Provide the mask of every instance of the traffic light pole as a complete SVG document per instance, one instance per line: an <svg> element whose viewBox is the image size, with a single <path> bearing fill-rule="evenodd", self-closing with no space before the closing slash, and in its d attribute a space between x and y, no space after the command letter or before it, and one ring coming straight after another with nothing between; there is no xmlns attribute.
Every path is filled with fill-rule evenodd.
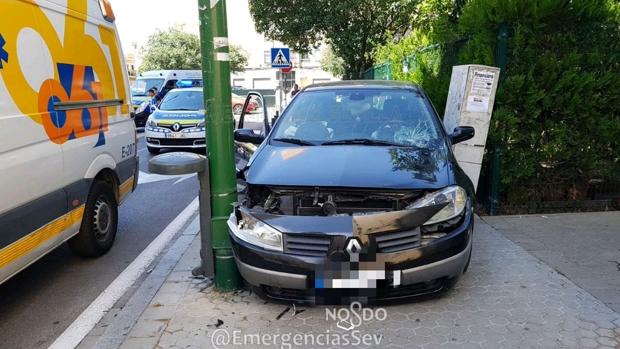
<svg viewBox="0 0 620 349"><path fill-rule="evenodd" d="M241 279L236 266L228 233L227 221L233 209L233 203L237 201L237 190L233 133L234 129L231 104L230 67L226 14L226 0L198 0L205 104L206 108L206 139L209 164L211 215L211 228L213 251L215 262L215 288L221 291L231 291L237 289L241 286Z"/></svg>

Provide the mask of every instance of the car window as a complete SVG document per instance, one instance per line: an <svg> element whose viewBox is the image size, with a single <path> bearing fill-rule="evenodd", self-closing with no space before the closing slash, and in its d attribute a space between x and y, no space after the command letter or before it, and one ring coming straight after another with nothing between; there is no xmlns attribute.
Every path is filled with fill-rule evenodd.
<svg viewBox="0 0 620 349"><path fill-rule="evenodd" d="M154 88L159 90L163 83L165 79L137 79L131 87L131 92L132 96L146 96L149 89Z"/></svg>
<svg viewBox="0 0 620 349"><path fill-rule="evenodd" d="M201 91L187 91L181 90L179 91L172 91L167 94L161 103L159 107L160 110L168 111L179 110L192 110L192 111L204 109L204 104L203 95Z"/></svg>
<svg viewBox="0 0 620 349"><path fill-rule="evenodd" d="M441 138L437 121L420 93L414 90L358 89L307 91L299 94L282 116L272 138L294 138L319 143L355 139L368 139L422 147L426 147Z"/></svg>

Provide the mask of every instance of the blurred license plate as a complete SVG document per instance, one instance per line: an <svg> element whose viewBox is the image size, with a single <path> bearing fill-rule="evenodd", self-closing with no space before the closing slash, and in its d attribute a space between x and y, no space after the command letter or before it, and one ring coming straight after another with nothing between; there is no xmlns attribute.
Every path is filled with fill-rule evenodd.
<svg viewBox="0 0 620 349"><path fill-rule="evenodd" d="M377 288L377 280L385 280L386 276L385 270L358 270L356 271L349 271L349 278L336 278L332 279L328 278L315 278L315 288L320 288Z"/></svg>
<svg viewBox="0 0 620 349"><path fill-rule="evenodd" d="M169 135L168 133L168 138L176 138L174 139L182 138L186 138L186 135L182 133L170 133Z"/></svg>

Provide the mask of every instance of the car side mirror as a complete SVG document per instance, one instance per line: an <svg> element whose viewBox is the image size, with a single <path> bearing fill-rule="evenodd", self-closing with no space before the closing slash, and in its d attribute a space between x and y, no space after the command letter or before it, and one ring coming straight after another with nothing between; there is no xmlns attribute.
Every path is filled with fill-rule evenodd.
<svg viewBox="0 0 620 349"><path fill-rule="evenodd" d="M462 142L473 138L475 134L475 130L474 127L468 126L460 126L455 128L453 132L450 136L452 143L453 144L457 144Z"/></svg>
<svg viewBox="0 0 620 349"><path fill-rule="evenodd" d="M251 129L238 129L234 131L234 140L240 142L249 143L257 145L260 145L265 139L266 138L262 135L255 134L253 130Z"/></svg>

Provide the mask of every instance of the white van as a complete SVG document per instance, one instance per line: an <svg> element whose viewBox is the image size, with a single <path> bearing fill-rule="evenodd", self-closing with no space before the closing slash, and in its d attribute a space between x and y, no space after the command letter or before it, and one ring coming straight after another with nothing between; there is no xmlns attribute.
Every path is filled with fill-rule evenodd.
<svg viewBox="0 0 620 349"><path fill-rule="evenodd" d="M158 92L165 91L161 94L162 98L169 91L178 87L176 83L182 80L186 82L194 82L193 87L198 87L202 86L202 70L156 70L141 73L131 87L132 103L135 112L147 98L148 92L151 88L156 88Z"/></svg>
<svg viewBox="0 0 620 349"><path fill-rule="evenodd" d="M136 188L138 171L135 127L129 114L130 104L129 84L120 43L114 23L114 15L108 0L77 0L73 1L49 0L28 1L20 0L2 0L0 4L0 13L3 18L0 25L0 284L66 241L75 252L82 256L95 257L106 253L112 246L117 229L118 205Z"/></svg>

